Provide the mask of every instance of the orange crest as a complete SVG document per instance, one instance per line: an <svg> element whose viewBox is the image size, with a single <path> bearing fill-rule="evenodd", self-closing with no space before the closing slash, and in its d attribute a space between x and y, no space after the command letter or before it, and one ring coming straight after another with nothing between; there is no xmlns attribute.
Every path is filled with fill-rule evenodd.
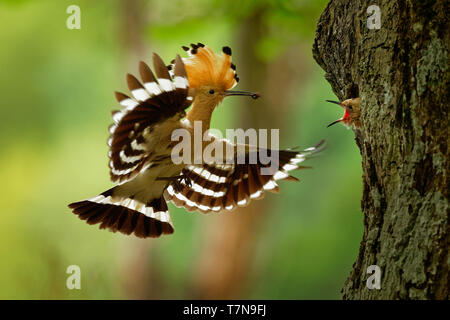
<svg viewBox="0 0 450 320"><path fill-rule="evenodd" d="M183 46L182 48L191 56L188 58L183 58L187 74L190 87L195 89L204 86L212 86L220 88L225 91L234 87L239 80L235 70L236 69L235 65L231 63L231 49L228 47L223 47L221 54L216 54L208 47L200 43L196 45L191 43L191 48Z"/></svg>

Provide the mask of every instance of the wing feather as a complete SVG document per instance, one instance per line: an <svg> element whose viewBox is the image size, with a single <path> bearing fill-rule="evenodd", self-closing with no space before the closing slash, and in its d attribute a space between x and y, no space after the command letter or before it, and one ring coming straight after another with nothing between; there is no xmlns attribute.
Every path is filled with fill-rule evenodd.
<svg viewBox="0 0 450 320"><path fill-rule="evenodd" d="M256 164L249 164L248 161L244 164L239 164L235 163L230 165L216 164L190 165L185 168L182 173L189 178L191 185L183 181L182 188L178 190L174 186L169 185L165 192L166 199L172 201L177 207L184 207L189 211L197 210L203 213L216 212L224 210L231 211L237 207L246 206L254 199L261 199L264 195L264 191L279 193L279 188L276 181L281 180L285 180L298 181L298 179L287 174L293 170L308 168L299 164L324 149L324 142L322 141L314 147L309 148L302 151L284 150L279 150L279 157L277 165L275 169L271 171L269 175L263 175L261 169L264 168L268 169L269 165L263 164L259 159L259 151ZM247 155L246 159L252 158Z"/></svg>
<svg viewBox="0 0 450 320"><path fill-rule="evenodd" d="M159 124L172 117L182 118L185 114L185 110L191 103L193 99L188 99L188 82L183 62L179 56L175 59L175 79L170 76L162 60L158 55L154 53L153 60L156 78L147 64L140 62L139 69L143 84L131 74L127 74L127 83L133 97L119 92L115 93L116 98L123 109L112 112L114 123L109 128L110 135L108 142L110 149L108 153L110 159L109 163L111 180L122 183L131 179L150 163L152 149L149 141Z"/></svg>

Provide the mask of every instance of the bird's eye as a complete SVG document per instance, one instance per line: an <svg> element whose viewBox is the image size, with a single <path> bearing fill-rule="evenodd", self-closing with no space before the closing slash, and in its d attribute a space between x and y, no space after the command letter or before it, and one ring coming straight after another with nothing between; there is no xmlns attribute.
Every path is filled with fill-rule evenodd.
<svg viewBox="0 0 450 320"><path fill-rule="evenodd" d="M209 91L210 94L214 94L216 92L212 89L210 90Z"/></svg>
<svg viewBox="0 0 450 320"><path fill-rule="evenodd" d="M351 110L353 110L353 107L350 105L347 107Z"/></svg>

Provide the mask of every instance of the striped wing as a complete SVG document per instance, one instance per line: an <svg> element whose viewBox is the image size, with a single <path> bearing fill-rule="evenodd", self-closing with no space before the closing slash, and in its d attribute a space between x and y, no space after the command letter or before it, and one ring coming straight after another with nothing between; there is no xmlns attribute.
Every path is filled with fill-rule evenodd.
<svg viewBox="0 0 450 320"><path fill-rule="evenodd" d="M163 197L154 199L148 203L144 204L137 200L127 197L120 197L114 196L117 186L95 197L89 199L76 202L69 205L74 214L78 215L81 220L85 220L89 224L99 224L100 229L108 228L113 232L118 231L127 235L133 233L139 238L158 237L164 234L172 234L174 231L171 219L166 202Z"/></svg>
<svg viewBox="0 0 450 320"><path fill-rule="evenodd" d="M133 97L116 92L116 98L124 108L113 112L114 123L109 127L110 137L107 142L110 148L108 155L110 159L109 163L111 180L122 182L130 180L148 165L152 150L152 137L158 136L157 132L160 128L159 124L170 118L182 118L185 114L185 109L192 103L192 97L188 97L188 81L184 65L181 58L177 55L172 77L163 61L158 55L153 54L153 63L156 77L145 63L141 61L139 69L143 84L130 74L127 75L128 86Z"/></svg>
<svg viewBox="0 0 450 320"><path fill-rule="evenodd" d="M279 189L276 181L281 180L299 181L288 172L298 169L307 168L299 164L324 148L324 141L321 142L315 146L300 152L289 150L279 150L279 162L270 175L262 174L261 169L265 167L269 168L270 165L263 165L259 159L259 154L257 163L253 164L236 164L220 164L212 165L208 164L198 165L190 165L183 169L183 174L190 179L190 183L185 180L181 181L181 188L170 184L165 191L165 196L166 200L170 200L178 207L184 207L189 211L197 210L203 213L216 212L224 210L232 211L237 207L247 206L252 199L261 199L264 195L264 191L268 191L278 193ZM248 156L247 160L252 157Z"/></svg>

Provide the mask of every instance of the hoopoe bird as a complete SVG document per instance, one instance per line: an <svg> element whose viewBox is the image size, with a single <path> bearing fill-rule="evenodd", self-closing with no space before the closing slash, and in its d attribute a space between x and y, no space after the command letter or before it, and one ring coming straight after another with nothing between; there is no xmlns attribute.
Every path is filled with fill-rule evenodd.
<svg viewBox="0 0 450 320"><path fill-rule="evenodd" d="M69 204L73 212L89 224L99 224L100 229L107 228L114 232L118 231L128 235L132 233L140 238L157 237L163 234L172 234L174 230L167 204L170 200L176 207L183 207L190 211L196 210L203 213L229 211L248 204L250 200L263 198L264 191L278 192L277 180L299 180L287 173L292 170L303 168L300 163L323 148L323 143L303 151L281 150L274 170L269 174L262 174L262 169L269 167L257 158L256 164L235 162L225 164L204 161L199 164L173 163L171 156L175 143L171 138L171 133L176 129L184 129L193 134L193 122L200 121L204 132L209 129L213 111L225 97L238 95L259 98L257 93L230 90L239 82L235 66L231 60L231 49L225 46L219 55L200 43L182 48L188 52L189 58L176 57L168 67L157 54L153 54L153 73L147 64L140 62L139 69L142 82L128 73L127 81L132 97L116 92L116 98L123 109L113 112L114 123L109 128L109 164L111 180L119 184L93 198ZM232 147L235 155L239 152L236 144L210 135L211 139L225 147ZM248 159L259 148L245 145L243 158Z"/></svg>
<svg viewBox="0 0 450 320"><path fill-rule="evenodd" d="M344 108L344 115L339 119L331 123L326 127L329 127L340 122L347 127L353 126L357 128L361 126L360 119L360 98L348 99L341 102L337 101L329 100L325 100L331 103L336 104Z"/></svg>

